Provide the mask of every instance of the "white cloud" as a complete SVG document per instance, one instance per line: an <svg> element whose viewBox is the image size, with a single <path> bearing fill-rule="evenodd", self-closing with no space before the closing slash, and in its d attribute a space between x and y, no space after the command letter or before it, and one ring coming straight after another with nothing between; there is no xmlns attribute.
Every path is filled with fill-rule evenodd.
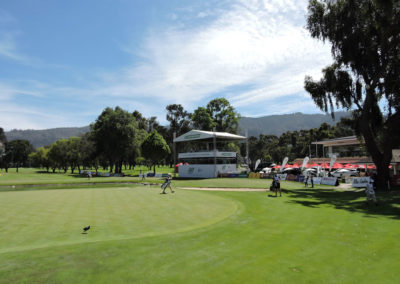
<svg viewBox="0 0 400 284"><path fill-rule="evenodd" d="M17 52L14 38L13 34L9 33L1 33L0 36L0 56L4 57L21 62L26 61L26 58L22 55Z"/></svg>
<svg viewBox="0 0 400 284"><path fill-rule="evenodd" d="M237 2L209 23L198 26L189 27L185 25L151 33L142 46L141 53L142 62L124 70L114 82L108 85L107 93L116 96L127 96L134 97L147 96L162 100L171 99L190 106L230 89L231 101L237 106L245 106L280 96L294 94L303 91L304 75L319 74L322 67L331 62L329 47L312 39L304 28L307 1L282 0L248 1ZM232 91L235 87L252 86L246 91L241 93ZM197 11L195 15L206 15Z"/></svg>

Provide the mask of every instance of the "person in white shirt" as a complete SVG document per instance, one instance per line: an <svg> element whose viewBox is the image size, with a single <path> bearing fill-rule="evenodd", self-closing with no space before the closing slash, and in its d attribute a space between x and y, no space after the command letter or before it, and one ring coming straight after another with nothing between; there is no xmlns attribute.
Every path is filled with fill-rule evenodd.
<svg viewBox="0 0 400 284"><path fill-rule="evenodd" d="M378 205L374 189L373 184L374 180L371 178L369 183L366 187L366 195L367 199L366 201L368 205L370 203L368 202L372 199L376 206Z"/></svg>

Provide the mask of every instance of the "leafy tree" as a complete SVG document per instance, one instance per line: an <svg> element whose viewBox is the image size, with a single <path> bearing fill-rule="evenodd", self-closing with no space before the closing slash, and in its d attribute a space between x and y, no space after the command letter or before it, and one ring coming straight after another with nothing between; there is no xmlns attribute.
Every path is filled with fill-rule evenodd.
<svg viewBox="0 0 400 284"><path fill-rule="evenodd" d="M7 141L7 139L5 134L3 128L0 127L0 169L3 165L3 157L5 154L5 144Z"/></svg>
<svg viewBox="0 0 400 284"><path fill-rule="evenodd" d="M48 154L48 158L50 162L53 173L55 172L56 168L61 169L66 173L68 168L68 140L64 139L60 139L51 145Z"/></svg>
<svg viewBox="0 0 400 284"><path fill-rule="evenodd" d="M90 139L90 133L86 133L81 137L79 146L79 150L81 158L82 165L84 170L87 166L89 168L94 167L96 171L97 172L99 164L99 160L97 156L96 155L95 146L94 142ZM80 171L79 167L77 171Z"/></svg>
<svg viewBox="0 0 400 284"><path fill-rule="evenodd" d="M208 110L204 107L198 107L194 112L192 115L192 120L194 128L197 129L207 131L212 131L215 125L215 123L211 115Z"/></svg>
<svg viewBox="0 0 400 284"><path fill-rule="evenodd" d="M162 136L155 130L153 130L153 132L149 134L142 144L141 146L142 150L142 153L143 157L149 160L151 164L154 168L154 174L156 171L156 165L160 163L164 159L171 153L170 148Z"/></svg>
<svg viewBox="0 0 400 284"><path fill-rule="evenodd" d="M320 0L310 0L308 10L307 27L313 37L331 43L334 63L323 70L323 76L321 80L315 82L309 75L305 79L305 88L310 94L317 106L326 112L334 113L335 107L342 107L348 109L354 109L353 114L355 130L363 137L368 151L377 167L379 186L386 187L389 176L389 164L392 158L392 149L400 144L400 132L397 128L400 124L400 32L400 5L398 0L344 0L338 1Z"/></svg>
<svg viewBox="0 0 400 284"><path fill-rule="evenodd" d="M29 141L25 140L15 140L13 141L7 142L5 146L5 151L6 153L5 158L7 166L6 171L8 167L8 163L13 163L16 168L17 173L19 168L19 167L27 165L29 154L33 152L34 150L33 146L31 145Z"/></svg>
<svg viewBox="0 0 400 284"><path fill-rule="evenodd" d="M49 147L39 147L37 150L29 155L29 159L34 167L46 168L46 171L49 172L49 169L51 165L51 162L48 156L49 151Z"/></svg>
<svg viewBox="0 0 400 284"><path fill-rule="evenodd" d="M7 141L7 139L3 128L0 127L0 143L4 145Z"/></svg>
<svg viewBox="0 0 400 284"><path fill-rule="evenodd" d="M81 138L77 137L72 137L67 139L67 150L66 148L67 154L67 161L70 167L72 175L74 172L75 168L78 168L78 171L80 171L80 166L82 163L81 142Z"/></svg>
<svg viewBox="0 0 400 284"><path fill-rule="evenodd" d="M98 155L102 155L109 163L110 167L111 172L115 164L115 173L121 173L124 158L131 147L140 147L134 143L136 135L138 131L138 126L135 117L131 114L123 110L119 106L114 109L110 108L106 108L97 119L95 123L91 125L92 132L90 137L93 139Z"/></svg>
<svg viewBox="0 0 400 284"><path fill-rule="evenodd" d="M238 131L239 122L240 116L230 104L228 100L224 98L218 98L211 101L207 104L207 109L213 119L216 126L216 130L219 131L234 133L236 134Z"/></svg>
<svg viewBox="0 0 400 284"><path fill-rule="evenodd" d="M212 100L208 103L206 108L202 107L198 107L194 112L192 116L192 120L194 128L208 131L212 131L215 126L216 130L217 131L234 133L237 134L238 130L240 116L230 104L228 100L224 98L218 98Z"/></svg>
<svg viewBox="0 0 400 284"><path fill-rule="evenodd" d="M253 136L249 137L249 156L253 164L257 159L261 159L264 162L271 162L280 163L285 156L289 156L289 160L293 160L297 158L302 158L309 155L313 156L316 155L315 147L309 147L311 143L316 141L354 135L354 131L348 126L349 120L343 117L342 120L335 126L330 126L329 124L323 123L320 127L307 130L293 131L288 131L284 133L279 137L272 135L265 135L261 134L258 138ZM244 151L244 144L242 147L242 151ZM318 153L322 153L321 149Z"/></svg>
<svg viewBox="0 0 400 284"><path fill-rule="evenodd" d="M141 129L148 131L148 123L146 118L137 110L136 109L133 113L133 115L135 118L138 125L138 128Z"/></svg>
<svg viewBox="0 0 400 284"><path fill-rule="evenodd" d="M191 114L184 110L183 106L179 104L171 104L166 107L167 113L166 118L170 123L170 131L171 133L176 132L177 136L179 136L187 132L191 129L190 125L191 123L191 119L190 121Z"/></svg>
<svg viewBox="0 0 400 284"><path fill-rule="evenodd" d="M177 137L191 130L191 114L184 110L183 106L179 104L172 104L166 106L167 113L166 118L170 124L167 133L164 137L171 149L173 143L173 133L176 133ZM174 159L172 154L167 158L167 162L172 166ZM179 147L180 144L176 144L176 147Z"/></svg>

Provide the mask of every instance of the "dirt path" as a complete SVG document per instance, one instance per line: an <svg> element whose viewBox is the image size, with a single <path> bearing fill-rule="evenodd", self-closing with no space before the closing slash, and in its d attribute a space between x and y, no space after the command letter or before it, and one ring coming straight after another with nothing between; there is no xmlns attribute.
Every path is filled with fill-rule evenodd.
<svg viewBox="0 0 400 284"><path fill-rule="evenodd" d="M207 187L209 188L191 187L179 187L180 189L193 190L213 191L241 191L252 192L269 191L269 189L261 188L215 188Z"/></svg>
<svg viewBox="0 0 400 284"><path fill-rule="evenodd" d="M349 184L344 183L340 184L337 188L344 189L352 189L352 184Z"/></svg>

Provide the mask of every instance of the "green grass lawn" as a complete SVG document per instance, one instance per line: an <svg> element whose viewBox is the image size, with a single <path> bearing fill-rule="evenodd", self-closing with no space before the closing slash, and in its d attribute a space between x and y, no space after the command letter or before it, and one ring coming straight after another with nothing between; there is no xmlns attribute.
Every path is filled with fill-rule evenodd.
<svg viewBox="0 0 400 284"><path fill-rule="evenodd" d="M133 170L125 170L123 171L126 176L122 177L94 177L89 180L86 176L78 174L77 169L73 175L68 171L67 173L56 171L55 173L47 172L42 169L34 168L20 168L18 173L15 168L9 169L7 174L4 170L0 171L0 186L17 185L22 185L27 184L31 185L40 184L56 184L101 183L131 182L142 182L142 180L138 178L140 171L144 172L154 172L146 167L142 166L138 166ZM168 167L156 167L156 173L169 173L173 172L173 169ZM159 183L162 180L158 178L147 178L146 181ZM106 173L106 171L99 169L99 172Z"/></svg>
<svg viewBox="0 0 400 284"><path fill-rule="evenodd" d="M135 170L125 171L126 176L122 177L94 177L89 179L84 175L59 172L53 173L47 173L40 169L28 168L20 168L18 174L14 169L10 169L8 173L0 172L0 189L15 185L19 188L24 188L24 185L54 185L59 184L63 185L68 184L85 184L89 183L93 184L106 183L122 183L126 182L141 183L161 183L165 180L161 178L147 178L143 180L137 177L141 169L143 172L147 172L149 168L141 166L143 167L136 167ZM188 179L174 179L173 184L177 186L188 187L214 187L237 188L269 188L272 179L259 179L237 178L219 178L217 179L196 179L192 180ZM173 173L172 169L168 167L158 167L156 173ZM319 184L314 187L320 188Z"/></svg>
<svg viewBox="0 0 400 284"><path fill-rule="evenodd" d="M284 190L283 197L276 198L265 192L204 192L179 189L178 185L217 186L233 187L247 179L217 180L173 181L176 193L161 195L159 186L107 185L63 189L6 191L0 192L0 283L255 283L397 283L400 276L400 197L398 193L378 193L379 207L365 205L365 197L363 191L340 191L328 186L315 189L305 189L302 184L290 182L282 183ZM255 187L265 185L265 180L248 180L248 184ZM82 228L90 224L93 228L86 234L82 234Z"/></svg>

